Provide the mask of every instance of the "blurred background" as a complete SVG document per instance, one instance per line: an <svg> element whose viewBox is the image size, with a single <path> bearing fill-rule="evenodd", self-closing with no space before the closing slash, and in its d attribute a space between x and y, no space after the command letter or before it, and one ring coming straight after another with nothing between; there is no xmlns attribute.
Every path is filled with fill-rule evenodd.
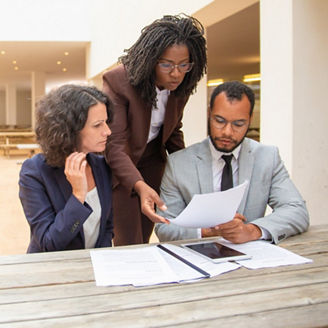
<svg viewBox="0 0 328 328"><path fill-rule="evenodd" d="M26 252L29 236L28 227L18 197L18 175L22 161L40 150L34 139L34 111L36 101L53 87L66 83L85 83L102 87L102 74L117 65L117 58L135 42L144 26L166 14L176 15L182 12L197 18L205 26L208 51L208 72L186 106L183 122L186 145L200 141L207 136L207 103L213 87L224 81L238 80L248 84L257 95L253 121L248 136L264 143L277 145L293 180L306 200L312 225L326 222L328 187L328 146L326 134L328 115L326 108L325 93L328 86L328 36L328 1L324 0L181 0L177 1L141 0L91 0L0 0L0 167L1 171L0 188L0 255ZM318 154L319 161L312 161L313 153Z"/></svg>

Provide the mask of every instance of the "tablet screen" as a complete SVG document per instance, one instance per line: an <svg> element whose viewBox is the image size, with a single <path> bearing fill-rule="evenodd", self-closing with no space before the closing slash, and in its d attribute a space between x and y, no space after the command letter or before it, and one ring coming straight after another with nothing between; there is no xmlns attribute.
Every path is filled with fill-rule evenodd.
<svg viewBox="0 0 328 328"><path fill-rule="evenodd" d="M185 247L190 248L190 249L208 257L212 259L220 259L230 257L240 256L244 256L245 254L233 249L223 245L216 242L208 242L208 243L186 244Z"/></svg>

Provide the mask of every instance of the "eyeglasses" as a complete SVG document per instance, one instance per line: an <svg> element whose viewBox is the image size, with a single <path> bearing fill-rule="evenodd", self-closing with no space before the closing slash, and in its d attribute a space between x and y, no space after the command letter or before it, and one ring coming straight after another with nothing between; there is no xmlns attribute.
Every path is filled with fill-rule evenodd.
<svg viewBox="0 0 328 328"><path fill-rule="evenodd" d="M222 129L226 127L228 123L230 123L233 130L233 131L238 132L244 129L245 126L247 126L247 122L246 120L242 120L228 121L221 117L218 116L214 116L210 118L212 122L214 127L218 129Z"/></svg>
<svg viewBox="0 0 328 328"><path fill-rule="evenodd" d="M173 64L165 62L158 62L158 65L160 69L163 73L170 73L176 68L178 69L180 73L186 73L190 71L191 71L192 67L193 67L194 63L189 63Z"/></svg>

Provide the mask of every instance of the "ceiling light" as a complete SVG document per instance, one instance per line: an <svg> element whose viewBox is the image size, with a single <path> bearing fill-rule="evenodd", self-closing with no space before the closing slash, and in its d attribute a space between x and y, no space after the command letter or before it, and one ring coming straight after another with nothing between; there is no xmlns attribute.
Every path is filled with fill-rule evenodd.
<svg viewBox="0 0 328 328"><path fill-rule="evenodd" d="M251 82L260 81L261 79L260 73L256 73L258 74L250 74L244 75L243 80L245 82Z"/></svg>
<svg viewBox="0 0 328 328"><path fill-rule="evenodd" d="M225 81L222 79L211 79L213 80L208 80L207 85L208 86L216 86L223 83Z"/></svg>
<svg viewBox="0 0 328 328"><path fill-rule="evenodd" d="M18 71L16 70L19 70L19 67L17 66L15 66L14 69L14 70Z"/></svg>
<svg viewBox="0 0 328 328"><path fill-rule="evenodd" d="M64 55L67 56L69 55L69 52L65 51L67 52L64 52Z"/></svg>
<svg viewBox="0 0 328 328"><path fill-rule="evenodd" d="M62 71L65 72L67 71L67 68L62 68Z"/></svg>
<svg viewBox="0 0 328 328"><path fill-rule="evenodd" d="M59 59L57 62L57 65L61 65L62 63Z"/></svg>
<svg viewBox="0 0 328 328"><path fill-rule="evenodd" d="M6 52L3 50L1 51L1 55L5 55Z"/></svg>
<svg viewBox="0 0 328 328"><path fill-rule="evenodd" d="M12 63L12 64L16 65L14 64L17 64L17 61L15 60L13 60Z"/></svg>

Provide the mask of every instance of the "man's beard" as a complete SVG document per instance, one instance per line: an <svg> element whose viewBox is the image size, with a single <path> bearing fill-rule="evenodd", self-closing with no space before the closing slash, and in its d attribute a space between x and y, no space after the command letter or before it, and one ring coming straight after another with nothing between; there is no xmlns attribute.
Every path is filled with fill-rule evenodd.
<svg viewBox="0 0 328 328"><path fill-rule="evenodd" d="M249 125L244 135L241 140L237 143L235 143L235 146L231 149L227 149L218 147L215 142L215 140L219 141L219 138L213 138L211 132L210 124L208 120L208 130L210 139L212 143L212 144L216 150L221 152L224 153L230 153L235 149L242 143L245 138L247 133L248 133L249 127ZM228 138L224 138L230 140L235 141L234 139Z"/></svg>

